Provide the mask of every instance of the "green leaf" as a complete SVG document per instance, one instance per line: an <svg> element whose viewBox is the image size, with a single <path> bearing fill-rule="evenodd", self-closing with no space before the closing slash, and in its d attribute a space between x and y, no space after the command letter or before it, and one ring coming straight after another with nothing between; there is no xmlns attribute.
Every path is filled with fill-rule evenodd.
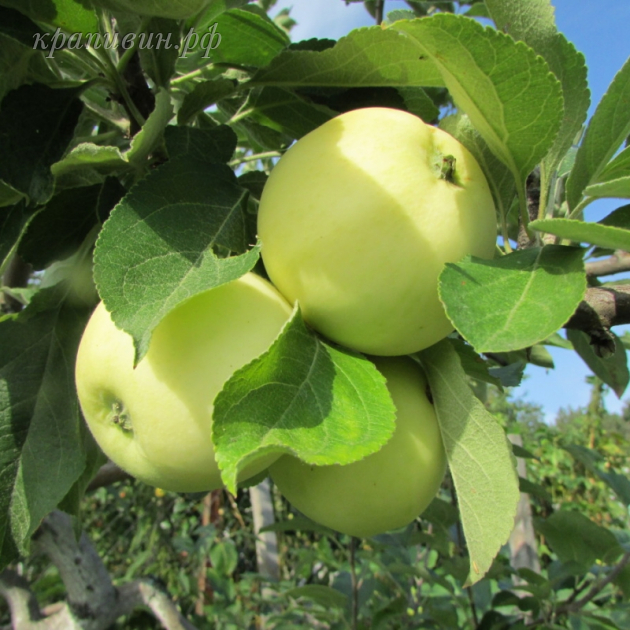
<svg viewBox="0 0 630 630"><path fill-rule="evenodd" d="M26 309L14 318L0 322L0 426L3 436L0 448L0 564L4 566L18 553L27 554L30 537L45 516L62 500L85 469L86 457L83 448L83 431L74 382L74 356L89 314L87 309L73 307L66 303L62 285L39 291Z"/></svg>
<svg viewBox="0 0 630 630"><path fill-rule="evenodd" d="M457 354L448 341L444 340L420 353L420 359L426 371L436 412L438 418L450 469L456 488L459 508L471 564L467 582L472 584L480 580L489 569L493 560L511 533L520 495L512 448L501 426L471 391Z"/></svg>
<svg viewBox="0 0 630 630"><path fill-rule="evenodd" d="M530 222L531 229L552 234L579 243L586 243L612 249L630 250L630 230L601 224L569 219L543 219Z"/></svg>
<svg viewBox="0 0 630 630"><path fill-rule="evenodd" d="M11 92L4 97L0 111L0 178L18 190L28 195L32 202L40 203L46 201L52 192L53 180L50 166L61 157L73 135L75 126L83 107L78 97L82 89L52 89L44 85L36 84L23 86Z"/></svg>
<svg viewBox="0 0 630 630"><path fill-rule="evenodd" d="M130 148L124 155L125 159L132 163L142 166L144 161L157 145L161 139L165 128L173 114L173 108L168 91L162 88L156 94L155 106L142 128L132 139Z"/></svg>
<svg viewBox="0 0 630 630"><path fill-rule="evenodd" d="M125 191L116 179L108 178L101 184L85 187L67 189L55 195L30 223L18 251L25 261L33 265L34 269L39 270L43 269L56 260L60 260L74 253L95 225L103 222L108 216L113 207L120 201ZM55 238L49 238L55 233Z"/></svg>
<svg viewBox="0 0 630 630"><path fill-rule="evenodd" d="M51 171L54 176L58 178L64 175L88 169L95 169L100 172L108 173L125 169L129 169L130 166L125 156L118 147L112 146L103 146L88 142L81 142L60 160L51 165Z"/></svg>
<svg viewBox="0 0 630 630"><path fill-rule="evenodd" d="M449 341L458 354L463 368L467 375L477 380L491 384L501 388L502 386L500 379L490 374L488 362L475 352L472 347L460 339L454 338L449 338Z"/></svg>
<svg viewBox="0 0 630 630"><path fill-rule="evenodd" d="M579 512L571 510L562 510L556 512L550 517L546 519L535 519L535 529L545 536L548 544L564 563L572 561L581 566L583 570L588 570L596 560L601 560L607 563L611 563L622 553L622 549L615 537L609 530L596 524Z"/></svg>
<svg viewBox="0 0 630 630"><path fill-rule="evenodd" d="M29 224L38 212L27 208L23 201L11 207L2 210L0 214L0 277L1 279L7 267Z"/></svg>
<svg viewBox="0 0 630 630"><path fill-rule="evenodd" d="M18 10L33 20L59 27L68 33L91 33L98 32L98 21L93 9L80 0L1 0L4 6L11 7Z"/></svg>
<svg viewBox="0 0 630 630"><path fill-rule="evenodd" d="M304 586L296 587L289 589L284 592L284 596L294 598L292 599L305 598L310 599L328 609L333 608L337 608L344 609L348 603L348 597L339 591L328 586L315 584L309 584Z"/></svg>
<svg viewBox="0 0 630 630"><path fill-rule="evenodd" d="M626 506L630 506L630 480L625 474L620 474L609 468L609 472L603 472L598 464L604 459L598 452L580 445L571 444L563 446L576 460L580 462L590 471L596 475L609 486Z"/></svg>
<svg viewBox="0 0 630 630"><path fill-rule="evenodd" d="M199 112L212 105L223 98L232 94L236 88L235 82L231 80L219 77L215 79L197 83L192 91L185 96L182 104L178 112L178 124L184 125Z"/></svg>
<svg viewBox="0 0 630 630"><path fill-rule="evenodd" d="M308 103L291 91L273 87L267 87L252 95L247 104L253 109L251 117L259 123L295 138L300 138L331 119L337 113L324 107Z"/></svg>
<svg viewBox="0 0 630 630"><path fill-rule="evenodd" d="M422 54L430 57L437 67L458 108L467 114L492 151L510 170L518 181L522 182L549 150L557 134L562 119L562 96L559 82L549 70L548 65L527 46L491 28L483 28L475 19L444 13L427 18L396 23L391 28L407 34Z"/></svg>
<svg viewBox="0 0 630 630"><path fill-rule="evenodd" d="M0 33L1 33L21 43L28 47L32 48L36 40L36 35L43 33L42 29L36 24L17 10L0 6Z"/></svg>
<svg viewBox="0 0 630 630"><path fill-rule="evenodd" d="M490 150L487 144L473 126L468 115L460 114L448 116L441 120L439 126L461 142L473 155L481 167L491 190L495 204L501 216L506 216L514 199L516 192L514 177L510 171Z"/></svg>
<svg viewBox="0 0 630 630"><path fill-rule="evenodd" d="M173 107L168 92L161 88L156 97L155 106L142 128L133 138L129 149L123 152L116 146L103 146L88 142L84 142L79 144L60 160L52 165L51 170L55 177L87 169L95 169L100 172L108 173L131 169L134 164L142 168L147 157L157 146L162 138L165 129L173 113Z"/></svg>
<svg viewBox="0 0 630 630"><path fill-rule="evenodd" d="M252 83L259 85L292 86L330 86L339 87L362 86L444 86L444 81L432 62L427 60L419 60L417 48L411 41L392 30L384 30L379 27L355 29L337 42L334 47L322 51L288 50L277 56L268 67L254 74Z"/></svg>
<svg viewBox="0 0 630 630"><path fill-rule="evenodd" d="M616 75L598 106L588 125L584 138L577 152L575 164L566 184L567 201L571 209L575 208L580 201L587 186L595 182L626 137L630 134L630 108L626 106L630 99L630 59L628 59L622 68Z"/></svg>
<svg viewBox="0 0 630 630"><path fill-rule="evenodd" d="M525 361L516 361L505 366L490 368L489 373L493 376L499 379L504 387L516 387L521 384L527 362Z"/></svg>
<svg viewBox="0 0 630 630"><path fill-rule="evenodd" d="M34 50L23 45L7 36L0 33L0 102L5 94L25 83L29 75L34 58L38 54Z"/></svg>
<svg viewBox="0 0 630 630"><path fill-rule="evenodd" d="M208 57L212 63L238 64L246 66L263 67L269 64L273 58L290 44L290 40L286 32L275 24L262 9L252 4L242 8L236 8L224 12L214 21L217 25L216 30L221 36L220 44L214 50L207 50Z"/></svg>
<svg viewBox="0 0 630 630"><path fill-rule="evenodd" d="M211 163L227 163L233 155L237 145L237 137L235 133L230 127L223 125L208 129L202 129L190 127L169 125L165 130L165 143L170 158L183 157Z"/></svg>
<svg viewBox="0 0 630 630"><path fill-rule="evenodd" d="M298 311L268 352L233 374L214 401L213 436L217 462L222 471L222 478L228 490L235 492L238 470L270 452L288 453L314 465L349 464L378 451L392 435L395 427L395 408L386 388L385 379L371 362L361 356L329 346L306 327Z"/></svg>
<svg viewBox="0 0 630 630"><path fill-rule="evenodd" d="M0 207L5 207L14 205L25 199L24 195L10 186L4 182L0 181Z"/></svg>
<svg viewBox="0 0 630 630"><path fill-rule="evenodd" d="M544 247L518 251L490 261L468 257L458 264L448 263L440 277L440 297L445 306L447 315L464 338L479 352L504 352L532 346L543 341L567 322L583 299L586 288L582 249L549 245Z"/></svg>
<svg viewBox="0 0 630 630"><path fill-rule="evenodd" d="M220 246L223 252L245 252L247 248L246 191L239 186L232 171L227 166L178 157L152 171L131 190L116 207L102 229L96 246L94 275L100 295L117 326L133 336L136 349L136 363L146 354L153 329L168 312L197 293L210 289L237 278L253 267L259 256L257 247L240 256L219 259L212 249Z"/></svg>
<svg viewBox="0 0 630 630"><path fill-rule="evenodd" d="M289 520L276 522L260 529L260 533L273 531L277 532L300 531L311 531L326 535L335 536L335 532L332 530L312 521L306 517L302 516L298 517L295 517Z"/></svg>
<svg viewBox="0 0 630 630"><path fill-rule="evenodd" d="M138 51L142 68L158 88L168 89L171 77L175 74L176 63L180 54L179 44L169 45L162 46L154 45L140 46ZM161 36L165 42L179 42L181 38L182 22L164 18L154 17L149 20L145 27L143 32L159 38Z"/></svg>
<svg viewBox="0 0 630 630"><path fill-rule="evenodd" d="M398 88L399 94L403 97L405 106L409 112L416 115L429 124L436 120L440 113L439 109L428 95L426 91L422 88L414 86L402 86Z"/></svg>
<svg viewBox="0 0 630 630"><path fill-rule="evenodd" d="M564 114L560 130L550 150L542 164L544 179L548 182L551 172L555 170L577 137L586 118L590 102L590 98L587 81L587 70L584 57L556 28L554 17L554 9L549 0L487 0L486 5L497 29L511 35L514 39L523 41L546 60L551 70L561 83L564 100Z"/></svg>
<svg viewBox="0 0 630 630"><path fill-rule="evenodd" d="M607 384L620 398L626 389L630 378L627 362L627 356L626 351L620 339L612 332L615 344L615 351L613 355L607 358L602 358L596 354L591 345L589 336L578 330L567 329L567 336L577 352L594 374Z"/></svg>
<svg viewBox="0 0 630 630"><path fill-rule="evenodd" d="M585 192L586 196L595 197L630 198L630 147L627 147L609 163L598 176L595 181L586 188Z"/></svg>

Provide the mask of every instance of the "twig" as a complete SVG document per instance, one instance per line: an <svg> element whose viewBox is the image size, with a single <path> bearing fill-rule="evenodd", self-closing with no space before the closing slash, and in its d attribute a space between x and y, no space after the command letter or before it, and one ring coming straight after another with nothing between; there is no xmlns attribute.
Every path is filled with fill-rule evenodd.
<svg viewBox="0 0 630 630"><path fill-rule="evenodd" d="M586 263L585 266L587 276L596 277L610 275L625 271L630 271L630 253L619 250L617 250L613 255L605 259Z"/></svg>
<svg viewBox="0 0 630 630"><path fill-rule="evenodd" d="M62 512L55 510L44 519L34 538L35 549L47 555L56 566L68 593L67 602L47 607L45 616L25 580L12 571L4 571L0 576L0 593L8 602L12 617L12 627L17 630L106 630L120 617L130 614L138 606L147 606L165 630L195 630L194 626L184 619L169 596L151 581L142 578L115 588L101 559L84 532L77 542L71 518Z"/></svg>
<svg viewBox="0 0 630 630"><path fill-rule="evenodd" d="M598 594L602 592L604 588L614 581L621 572L630 562L630 551L624 554L621 559L604 579L593 585L586 595L577 601L559 607L555 612L556 616L578 611L595 598Z"/></svg>
<svg viewBox="0 0 630 630"><path fill-rule="evenodd" d="M375 14L375 20L377 25L379 25L383 22L384 10L385 0L375 0L375 8L374 6Z"/></svg>
<svg viewBox="0 0 630 630"><path fill-rule="evenodd" d="M564 326L568 328L581 330L590 334L594 331L607 331L613 326L630 323L630 284L611 287L591 287L587 289L585 298L580 304L574 314Z"/></svg>
<svg viewBox="0 0 630 630"><path fill-rule="evenodd" d="M113 462L109 461L100 468L88 486L86 490L88 492L95 490L101 487L108 486L116 482L132 478L131 476L116 465Z"/></svg>
<svg viewBox="0 0 630 630"><path fill-rule="evenodd" d="M358 624L358 583L356 573L355 551L356 545L356 538L352 536L350 543L350 561L351 591L352 596L351 607L351 626L352 630L357 630Z"/></svg>

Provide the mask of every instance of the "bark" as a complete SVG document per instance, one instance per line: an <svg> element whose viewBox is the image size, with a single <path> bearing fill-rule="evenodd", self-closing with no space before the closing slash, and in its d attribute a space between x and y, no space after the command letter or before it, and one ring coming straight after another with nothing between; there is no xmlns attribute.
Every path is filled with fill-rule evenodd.
<svg viewBox="0 0 630 630"><path fill-rule="evenodd" d="M511 566L516 569L527 568L540 574L540 566L529 496L521 492L518 505L514 529L511 534L509 541L511 560ZM526 466L524 458L517 458L517 471L520 477L526 478ZM522 447L522 435L511 434L507 436L512 443ZM525 583L515 576L514 581L516 585Z"/></svg>
<svg viewBox="0 0 630 630"><path fill-rule="evenodd" d="M614 342L610 333L610 327L630 323L630 285L618 285L613 287L591 287L587 289L585 297L574 314L564 326L567 328L580 330L590 335L592 344L597 348L614 352Z"/></svg>
<svg viewBox="0 0 630 630"><path fill-rule="evenodd" d="M129 614L139 607L147 607L166 630L195 630L194 626L183 618L170 598L159 587L149 580L143 579L126 583L119 587L114 586L104 565L90 541L84 533L76 540L71 518L62 512L54 511L45 518L34 538L34 551L47 555L56 566L67 591L67 601L49 608L47 617L40 609L34 596L25 580L15 572L6 570L0 575L0 594L7 600L11 613L13 630L107 630L119 618Z"/></svg>
<svg viewBox="0 0 630 630"><path fill-rule="evenodd" d="M259 532L263 527L274 524L275 520L269 480L265 480L249 489L256 540L256 552L258 571L265 578L275 581L279 581L280 575L278 556L278 540L275 532Z"/></svg>

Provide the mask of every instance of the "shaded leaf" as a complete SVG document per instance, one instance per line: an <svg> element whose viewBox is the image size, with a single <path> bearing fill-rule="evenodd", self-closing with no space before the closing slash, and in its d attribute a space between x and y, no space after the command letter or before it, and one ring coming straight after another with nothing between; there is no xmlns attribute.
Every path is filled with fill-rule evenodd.
<svg viewBox="0 0 630 630"><path fill-rule="evenodd" d="M325 608L345 608L348 603L348 597L339 591L329 586L314 584L309 584L304 586L300 586L289 589L284 592L284 596L296 599L301 598L311 599Z"/></svg>
<svg viewBox="0 0 630 630"><path fill-rule="evenodd" d="M140 46L138 52L143 69L156 86L168 89L171 77L175 74L175 66L180 54L179 44L168 45L156 45ZM175 20L153 17L145 25L144 32L156 37L162 37L165 42L179 42L181 38L181 23Z"/></svg>
<svg viewBox="0 0 630 630"><path fill-rule="evenodd" d="M217 461L222 472L222 478L228 490L235 491L238 470L265 455L278 451L290 454L314 465L348 464L361 459L379 450L392 435L395 427L395 408L385 384L385 379L371 362L361 356L329 346L306 327L298 311L268 351L248 365L235 372L215 399L212 431Z"/></svg>
<svg viewBox="0 0 630 630"><path fill-rule="evenodd" d="M223 125L208 129L201 129L192 127L168 125L165 131L165 142L168 153L171 158L184 157L197 160L201 162L206 161L210 163L227 163L235 151L237 143L237 137L235 133L230 127Z"/></svg>
<svg viewBox="0 0 630 630"><path fill-rule="evenodd" d="M588 570L597 559L608 563L612 562L622 553L622 549L615 537L609 530L596 524L579 512L571 510L562 510L556 512L547 519L535 519L536 530L545 536L548 544L554 551L562 562L574 562L581 566L583 570Z"/></svg>
<svg viewBox="0 0 630 630"><path fill-rule="evenodd" d="M247 192L239 186L233 173L227 166L178 157L152 171L131 190L116 207L102 229L96 246L94 275L99 292L118 327L133 335L136 351L136 363L146 353L153 329L168 312L197 293L236 279L252 268L258 258L258 247L240 256L219 259L213 250L220 247L223 252L245 252L248 246L245 207Z"/></svg>
<svg viewBox="0 0 630 630"><path fill-rule="evenodd" d="M485 382L496 386L502 388L501 380L489 372L489 366L488 362L475 352L473 348L462 340L454 338L449 338L449 341L458 354L463 368L467 375L479 381Z"/></svg>
<svg viewBox="0 0 630 630"><path fill-rule="evenodd" d="M89 314L88 309L69 306L65 301L63 284L53 288L39 291L26 309L14 318L0 322L0 342L3 349L0 359L0 423L3 437L0 450L0 565L5 566L17 553L27 554L30 537L42 520L66 495L85 469L86 457L83 447L83 431L74 382L74 360L79 341Z"/></svg>
<svg viewBox="0 0 630 630"><path fill-rule="evenodd" d="M323 124L336 114L327 108L309 103L304 100L291 91L273 87L267 87L251 97L248 104L252 109L252 118L262 124L294 138L300 138Z"/></svg>
<svg viewBox="0 0 630 630"><path fill-rule="evenodd" d="M219 77L215 79L197 83L191 92L186 95L178 112L178 124L184 125L199 112L214 104L218 101L234 92L236 88L235 82L231 80Z"/></svg>
<svg viewBox="0 0 630 630"><path fill-rule="evenodd" d="M615 344L615 351L612 356L605 358L598 356L593 349L588 335L579 330L567 329L567 336L577 352L594 374L607 384L620 398L626 389L630 378L627 362L627 355L621 340L612 332Z"/></svg>
<svg viewBox="0 0 630 630"><path fill-rule="evenodd" d="M19 252L25 261L33 265L34 269L39 270L43 269L56 260L62 259L76 251L93 227L107 218L111 210L120 200L124 194L124 189L115 178L107 178L104 183L86 187L66 189L55 195L30 224L23 239L20 243ZM55 234L55 238L51 238L51 234Z"/></svg>
<svg viewBox="0 0 630 630"><path fill-rule="evenodd" d="M576 460L580 462L590 471L595 474L611 488L617 496L626 506L630 506L630 480L626 475L618 473L611 469L607 472L602 471L599 464L603 458L598 452L580 445L576 445L572 444L563 446Z"/></svg>
<svg viewBox="0 0 630 630"><path fill-rule="evenodd" d="M448 341L444 340L420 353L420 359L426 371L436 412L438 418L450 469L455 485L460 513L470 559L470 570L467 580L469 584L479 581L489 569L493 560L512 531L520 494L512 449L503 429L471 391L457 354Z"/></svg>
<svg viewBox="0 0 630 630"><path fill-rule="evenodd" d="M32 202L40 203L46 201L52 192L53 176L49 167L61 157L70 141L83 106L78 97L82 89L52 89L44 85L36 84L23 86L5 96L0 107L0 145L4 149L0 153L0 178L18 190L28 195ZM46 103L46 107L42 107L42 103Z"/></svg>
<svg viewBox="0 0 630 630"><path fill-rule="evenodd" d="M36 36L43 33L41 28L23 14L16 10L4 6L0 6L0 33L1 33L27 46L32 48L36 40Z"/></svg>

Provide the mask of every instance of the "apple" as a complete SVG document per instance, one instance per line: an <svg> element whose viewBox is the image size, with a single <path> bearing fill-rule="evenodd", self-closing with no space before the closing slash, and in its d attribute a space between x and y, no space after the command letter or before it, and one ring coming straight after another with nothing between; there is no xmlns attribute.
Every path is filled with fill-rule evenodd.
<svg viewBox="0 0 630 630"><path fill-rule="evenodd" d="M92 0L95 5L99 5L112 10L121 10L127 12L133 12L142 15L162 17L178 20L187 18L197 13L208 5L211 0L98 0Z"/></svg>
<svg viewBox="0 0 630 630"><path fill-rule="evenodd" d="M422 512L437 494L446 470L446 459L438 423L433 407L426 396L426 382L420 367L408 357L375 359L375 364L387 380L387 385L397 411L395 432L382 449L360 461L346 465L312 466L290 455L284 455L269 467L270 475L282 495L296 508L312 520L339 532L359 537L367 537L405 526Z"/></svg>
<svg viewBox="0 0 630 630"><path fill-rule="evenodd" d="M105 454L120 467L145 483L168 490L183 492L209 491L223 486L215 459L211 431L214 399L230 376L237 370L267 350L291 315L291 307L270 283L252 272L236 280L195 296L174 309L156 326L147 354L133 369L134 349L131 336L116 327L102 302L97 306L83 334L76 361L76 386L82 411L92 433ZM242 481L266 469L279 455L272 454L246 468L238 478Z"/></svg>
<svg viewBox="0 0 630 630"><path fill-rule="evenodd" d="M494 202L482 170L468 150L450 135L407 112L385 108L366 108L347 112L325 123L296 142L276 164L264 188L259 207L258 233L262 243L262 257L270 279L291 304L298 300L305 319L312 327L337 343L367 354L391 356L413 353L438 342L453 330L438 297L438 278L446 262L456 262L468 254L488 259L493 256L496 240L496 220Z"/></svg>

